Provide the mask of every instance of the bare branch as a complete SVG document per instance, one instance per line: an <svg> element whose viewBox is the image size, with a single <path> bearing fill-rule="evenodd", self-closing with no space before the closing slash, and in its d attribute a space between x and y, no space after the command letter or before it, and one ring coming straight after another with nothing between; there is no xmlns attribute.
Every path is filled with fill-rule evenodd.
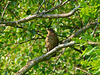
<svg viewBox="0 0 100 75"><path fill-rule="evenodd" d="M38 14L40 9L41 9L42 6L45 1L46 0L43 0L43 1L38 9L36 14Z"/></svg>
<svg viewBox="0 0 100 75"><path fill-rule="evenodd" d="M17 28L26 29L24 27L16 25L12 26L13 27ZM5 27L7 25L5 24L0 24L0 26Z"/></svg>
<svg viewBox="0 0 100 75"><path fill-rule="evenodd" d="M62 3L62 0L59 0L60 3Z"/></svg>
<svg viewBox="0 0 100 75"><path fill-rule="evenodd" d="M96 20L97 24L91 35L95 35L94 34L99 25L98 20L97 22Z"/></svg>
<svg viewBox="0 0 100 75"><path fill-rule="evenodd" d="M88 44L96 45L100 45L100 42L95 42L89 41Z"/></svg>
<svg viewBox="0 0 100 75"><path fill-rule="evenodd" d="M45 60L45 59L50 59L50 57L54 54L52 53L54 53L62 48L68 47L74 45L76 43L74 41L66 44L61 44L57 46L53 49L47 53L41 56L30 61L22 68L14 75L23 75L24 74L29 70L35 65ZM48 58L48 57L49 57L49 58Z"/></svg>
<svg viewBox="0 0 100 75"><path fill-rule="evenodd" d="M28 42L32 40L42 39L44 38L33 38L31 39L30 39L26 41L14 43L9 44L5 45L2 47L0 48L3 48L7 46L9 46L15 44L22 44Z"/></svg>
<svg viewBox="0 0 100 75"><path fill-rule="evenodd" d="M60 7L67 3L69 0L66 1L62 3L62 2L58 5L54 7L47 11L44 12L46 13L51 12L59 7Z"/></svg>
<svg viewBox="0 0 100 75"><path fill-rule="evenodd" d="M73 34L65 40L64 39L63 43L66 43L70 41L71 39L72 38L77 36L80 35L80 34L88 29L97 25L97 22L92 22L90 23L89 23L84 27L80 29L75 33Z"/></svg>
<svg viewBox="0 0 100 75"><path fill-rule="evenodd" d="M91 74L85 70L82 69L78 67L75 67L76 71L77 69L82 71L88 74L89 75L93 75Z"/></svg>
<svg viewBox="0 0 100 75"><path fill-rule="evenodd" d="M3 12L1 16L1 21L2 21L4 14L8 5L11 1L8 1L6 6L5 7Z"/></svg>
<svg viewBox="0 0 100 75"><path fill-rule="evenodd" d="M77 51L82 54L82 51L74 47L74 50Z"/></svg>
<svg viewBox="0 0 100 75"><path fill-rule="evenodd" d="M56 62L55 60L55 65L56 63L64 52L66 48L63 48L63 50L58 56ZM55 71L55 67L57 66L54 66L53 71Z"/></svg>
<svg viewBox="0 0 100 75"><path fill-rule="evenodd" d="M21 23L25 22L38 18L61 18L68 17L74 14L75 10L76 12L77 10L80 6L79 6L75 8L71 11L71 12L63 14L42 14L44 13L40 14L35 14L31 16L27 17L17 21L10 21L4 22L0 22L0 26L3 24L7 26L11 26L15 27L15 25Z"/></svg>

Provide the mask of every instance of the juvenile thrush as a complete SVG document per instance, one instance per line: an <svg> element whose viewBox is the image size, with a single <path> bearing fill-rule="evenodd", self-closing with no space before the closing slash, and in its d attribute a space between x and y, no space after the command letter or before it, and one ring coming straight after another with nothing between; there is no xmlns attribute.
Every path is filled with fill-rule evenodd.
<svg viewBox="0 0 100 75"><path fill-rule="evenodd" d="M55 47L57 46L59 41L55 32L52 28L48 28L50 29L46 29L48 33L45 40L47 49L47 52L51 50ZM54 57L56 54L56 53L52 56Z"/></svg>

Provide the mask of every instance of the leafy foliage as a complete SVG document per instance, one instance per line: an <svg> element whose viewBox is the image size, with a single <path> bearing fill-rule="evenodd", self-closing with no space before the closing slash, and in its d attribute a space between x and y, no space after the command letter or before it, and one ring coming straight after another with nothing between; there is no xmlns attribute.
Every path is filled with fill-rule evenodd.
<svg viewBox="0 0 100 75"><path fill-rule="evenodd" d="M60 41L64 40L71 35L77 31L81 28L87 25L88 23L93 22L99 17L100 17L100 0L78 0L74 1L70 1L64 5L60 7L49 13L47 14L56 14L67 13L74 9L74 8L80 4L81 6L81 8L71 16L67 18L49 18L51 19L45 18L39 18L31 20L30 21L18 24L18 26L21 26L22 28L7 26L0 26L0 74L3 75L3 74L7 75L11 74L11 75L15 73L25 65L30 60L40 56L46 53L45 40L46 35L47 33L45 29L51 27L54 29L57 34ZM58 56L63 50L59 51L56 57L52 57L50 60L46 61L34 66L27 74L34 74L38 75L45 74L55 74L53 75L60 74L65 74L70 75L74 74L78 75L83 74L100 74L100 44L89 44L88 41L96 42L100 42L100 24L99 25L94 34L92 35L94 28L87 30L79 35L78 37L74 37L72 40L76 42L76 45L72 47L68 47L60 57L59 59ZM4 14L3 18L1 17L3 21L15 21L26 17L33 14L37 13L37 11L43 0L11 0L11 1L8 5ZM44 10L48 10L57 5L60 4L59 0L46 0L46 2L44 3L39 11L40 12L42 12ZM2 15L5 7L7 3L7 0L3 0L0 4L0 15ZM74 48L75 48L82 51L82 54L76 51ZM97 21L100 23L100 19ZM62 0L63 2L66 0ZM81 38L83 39L78 39Z"/></svg>

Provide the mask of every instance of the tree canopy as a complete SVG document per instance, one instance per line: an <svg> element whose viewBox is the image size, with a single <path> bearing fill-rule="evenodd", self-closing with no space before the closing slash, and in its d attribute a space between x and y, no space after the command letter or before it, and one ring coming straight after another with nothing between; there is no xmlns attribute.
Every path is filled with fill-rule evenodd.
<svg viewBox="0 0 100 75"><path fill-rule="evenodd" d="M48 75L52 75L50 74L56 75L60 74L61 75L63 74L68 75L73 75L73 74L77 75L84 74L82 75L88 74L86 75L100 74L100 0L8 0L1 0L0 3L0 32L0 74L3 75L21 75L25 74L32 75L42 75L40 74ZM55 48L48 52L47 51L45 44L45 40L47 33L46 28L53 28L56 33L58 37L60 42L58 46L55 47ZM53 52L57 52L57 55L54 57L52 57Z"/></svg>

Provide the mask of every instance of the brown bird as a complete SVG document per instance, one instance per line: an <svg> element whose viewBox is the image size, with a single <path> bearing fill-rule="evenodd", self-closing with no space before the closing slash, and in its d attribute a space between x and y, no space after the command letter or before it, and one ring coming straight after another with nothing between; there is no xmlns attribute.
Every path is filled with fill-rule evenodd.
<svg viewBox="0 0 100 75"><path fill-rule="evenodd" d="M45 40L47 49L47 52L51 50L55 47L57 46L59 41L55 32L52 28L48 28L50 29L46 29L48 33ZM55 56L57 54L52 55Z"/></svg>

